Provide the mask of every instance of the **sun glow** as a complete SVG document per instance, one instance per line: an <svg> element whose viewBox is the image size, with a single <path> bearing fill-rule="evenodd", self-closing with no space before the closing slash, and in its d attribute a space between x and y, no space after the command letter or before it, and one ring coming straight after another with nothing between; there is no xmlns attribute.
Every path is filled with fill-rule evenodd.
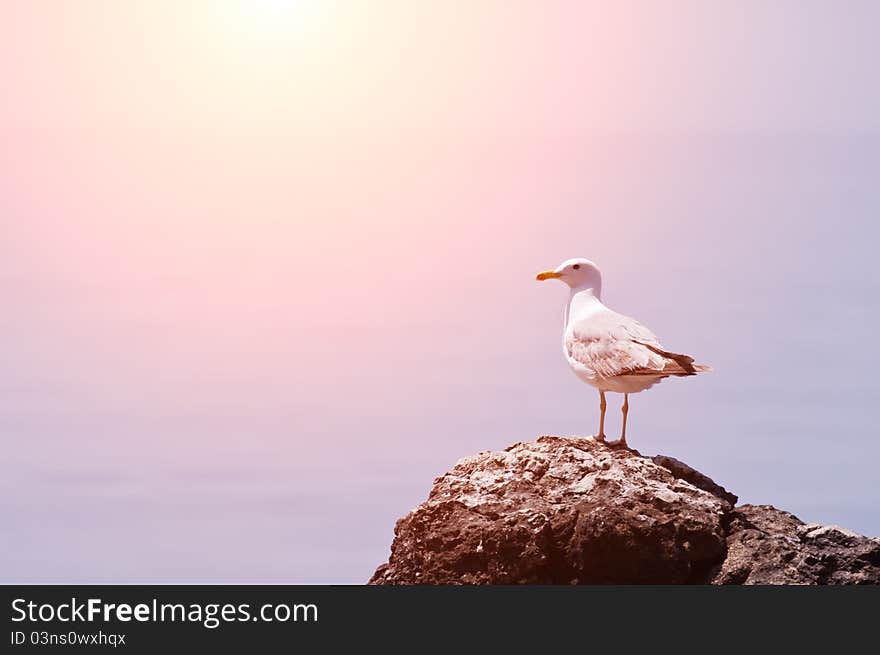
<svg viewBox="0 0 880 655"><path fill-rule="evenodd" d="M258 10L274 13L278 12L279 13L293 9L296 6L302 4L301 0L252 0L249 2L242 3L253 7Z"/></svg>
<svg viewBox="0 0 880 655"><path fill-rule="evenodd" d="M241 0L236 3L241 6L241 11L251 13L259 20L266 20L271 21L284 20L290 17L297 19L307 18L309 14L319 8L322 3L318 0Z"/></svg>
<svg viewBox="0 0 880 655"><path fill-rule="evenodd" d="M138 103L137 112L157 110L178 120L185 115L208 127L222 125L226 128L241 121L295 121L299 118L324 114L326 106L338 106L337 89L350 87L352 83L350 52L357 43L357 26L361 24L352 6L315 0L204 0L180 5L171 30L165 13L156 10L138 26L144 40L161 39L162 45L143 57L143 67L146 72L163 71L157 82L161 90ZM127 61L128 74L137 77Z"/></svg>
<svg viewBox="0 0 880 655"><path fill-rule="evenodd" d="M226 25L240 30L262 32L265 37L275 33L288 33L292 30L298 30L309 27L313 20L330 6L315 0L229 0L211 6L223 19Z"/></svg>

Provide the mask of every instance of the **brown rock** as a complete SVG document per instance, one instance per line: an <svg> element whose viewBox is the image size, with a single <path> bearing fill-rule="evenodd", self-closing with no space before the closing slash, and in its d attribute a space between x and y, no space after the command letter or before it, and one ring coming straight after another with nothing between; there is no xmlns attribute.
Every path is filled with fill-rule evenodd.
<svg viewBox="0 0 880 655"><path fill-rule="evenodd" d="M666 455L658 455L652 458L653 462L671 471L675 477L683 479L700 489L707 491L727 502L731 509L738 501L738 497L721 486L716 483L709 477L677 459Z"/></svg>
<svg viewBox="0 0 880 655"><path fill-rule="evenodd" d="M680 583L701 581L725 552L723 520L725 501L674 476L670 471L631 451L612 448L589 439L573 439L545 436L534 442L516 444L501 452L485 452L461 460L452 470L436 480L428 499L397 524L390 562L375 573L371 582L377 584L647 583Z"/></svg>
<svg viewBox="0 0 880 655"><path fill-rule="evenodd" d="M817 524L806 524L790 513L765 505L743 505L731 513L727 540L728 550L726 558L711 580L712 584L797 584L808 585L841 584L878 584L880 580L880 540L862 536L837 526L821 526Z"/></svg>
<svg viewBox="0 0 880 655"><path fill-rule="evenodd" d="M646 458L635 452L584 439L544 436L533 442L517 443L500 452L486 451L459 461L453 469L435 480L428 499L397 523L389 561L374 572L370 584L565 584L626 583L799 584L851 584L880 582L880 541L855 534L835 526L807 525L792 515L769 506L734 506L738 498L703 474L669 456Z"/></svg>

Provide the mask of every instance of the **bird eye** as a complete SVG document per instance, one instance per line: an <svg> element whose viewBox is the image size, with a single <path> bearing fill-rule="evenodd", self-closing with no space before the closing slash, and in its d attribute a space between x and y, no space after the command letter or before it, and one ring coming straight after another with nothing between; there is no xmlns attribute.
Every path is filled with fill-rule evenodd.
<svg viewBox="0 0 880 655"><path fill-rule="evenodd" d="M574 264L572 268L575 270L578 270L580 267L580 265L578 264Z"/></svg>

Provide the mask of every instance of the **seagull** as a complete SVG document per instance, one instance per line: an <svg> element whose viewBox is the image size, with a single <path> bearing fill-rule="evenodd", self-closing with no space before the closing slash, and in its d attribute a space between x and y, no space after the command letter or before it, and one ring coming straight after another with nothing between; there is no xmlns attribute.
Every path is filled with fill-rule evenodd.
<svg viewBox="0 0 880 655"><path fill-rule="evenodd" d="M628 395L646 390L668 376L684 377L711 370L709 366L695 365L691 356L666 351L652 332L634 319L611 310L601 302L601 274L597 265L588 259L574 258L565 261L554 269L539 273L535 278L539 281L558 279L570 286L570 296L564 317L563 352L570 367L578 377L599 390L600 400L599 432L592 438L605 442L604 425L606 406L606 392L623 393L622 416L622 431L619 441L608 444L626 447L626 426L629 407Z"/></svg>

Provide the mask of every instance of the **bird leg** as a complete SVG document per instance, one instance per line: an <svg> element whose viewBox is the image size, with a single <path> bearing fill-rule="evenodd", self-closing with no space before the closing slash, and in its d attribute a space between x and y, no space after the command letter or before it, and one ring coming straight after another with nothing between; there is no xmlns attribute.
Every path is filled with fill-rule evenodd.
<svg viewBox="0 0 880 655"><path fill-rule="evenodd" d="M624 393L624 402L621 409L622 413L622 430L620 439L618 444L625 446L627 445L626 438L626 427L628 411L629 407L628 402L628 393Z"/></svg>
<svg viewBox="0 0 880 655"><path fill-rule="evenodd" d="M594 439L597 441L605 441L604 426L604 422L606 409L607 405L604 391L600 391L600 418L599 431L597 435L594 435Z"/></svg>

